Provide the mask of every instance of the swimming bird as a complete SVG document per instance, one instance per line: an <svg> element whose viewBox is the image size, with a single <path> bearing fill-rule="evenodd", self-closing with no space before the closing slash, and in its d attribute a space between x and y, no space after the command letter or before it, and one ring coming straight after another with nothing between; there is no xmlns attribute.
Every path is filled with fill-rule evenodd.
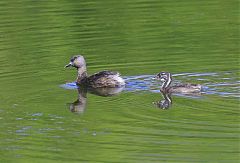
<svg viewBox="0 0 240 163"><path fill-rule="evenodd" d="M160 80L162 81L162 85L160 90L165 93L186 93L184 94L193 93L200 93L202 89L202 86L199 84L192 84L188 83L184 84L179 84L172 86L171 87L172 77L171 73L167 72L161 72L156 75L156 79Z"/></svg>
<svg viewBox="0 0 240 163"><path fill-rule="evenodd" d="M108 71L102 71L94 74L90 76L87 75L87 71L86 64L84 57L81 55L76 55L71 58L69 64L66 65L65 68L70 67L74 67L76 68L78 73L76 83L81 86L93 88L101 88L106 87L111 88L122 87L126 84L125 83L124 79L120 77L120 73L116 72Z"/></svg>

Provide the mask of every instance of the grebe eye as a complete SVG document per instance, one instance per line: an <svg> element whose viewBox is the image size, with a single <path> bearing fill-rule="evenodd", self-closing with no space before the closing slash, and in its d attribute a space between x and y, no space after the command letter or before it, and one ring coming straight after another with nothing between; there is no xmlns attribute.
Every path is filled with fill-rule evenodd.
<svg viewBox="0 0 240 163"><path fill-rule="evenodd" d="M74 57L69 61L74 62L74 60L78 57Z"/></svg>

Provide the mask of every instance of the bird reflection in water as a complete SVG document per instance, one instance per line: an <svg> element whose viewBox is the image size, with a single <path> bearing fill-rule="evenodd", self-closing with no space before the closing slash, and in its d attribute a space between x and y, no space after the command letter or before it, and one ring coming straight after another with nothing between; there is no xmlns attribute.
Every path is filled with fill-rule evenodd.
<svg viewBox="0 0 240 163"><path fill-rule="evenodd" d="M161 93L162 97L164 98L159 101L154 102L152 103L158 107L158 108L165 109L169 109L170 108L172 104L172 100L171 95L170 93L166 93L161 91Z"/></svg>
<svg viewBox="0 0 240 163"><path fill-rule="evenodd" d="M172 105L173 101L171 96L174 95L180 96L180 95L184 97L193 98L200 98L202 94L201 92L191 93L185 93L177 94L173 93L172 95L172 93L168 93L164 91L161 91L160 89L161 94L163 98L159 101L153 102L153 104L159 108L164 109L169 109Z"/></svg>
<svg viewBox="0 0 240 163"><path fill-rule="evenodd" d="M87 102L87 94L89 93L94 94L98 96L100 96L107 97L116 95L120 93L124 88L125 87L121 87L119 88L87 88L78 88L78 98L75 102L71 103L69 103L69 110L72 112L81 114L82 113L85 111Z"/></svg>

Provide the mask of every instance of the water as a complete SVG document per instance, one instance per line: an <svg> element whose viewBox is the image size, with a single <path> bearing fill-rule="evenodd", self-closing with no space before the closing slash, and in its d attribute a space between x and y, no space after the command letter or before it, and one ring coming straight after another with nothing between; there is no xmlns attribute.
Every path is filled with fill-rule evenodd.
<svg viewBox="0 0 240 163"><path fill-rule="evenodd" d="M1 124L0 131L0 162L176 162L239 162L239 156L239 34L238 24L239 20L238 11L238 1L183 1L179 2L167 1L101 1L82 2L74 1L70 2L20 1L0 1L0 120ZM75 69L63 69L64 65L68 63L70 57L78 53L83 54L86 58L89 74L106 69L121 72L127 83L126 88L117 92L115 96L101 96L88 92L79 93L73 82L76 77ZM152 79L159 71L168 71L172 73L176 83L198 83L204 85L204 91L198 95L187 95L175 94L171 96L171 102L168 109L160 109L157 104L165 99L159 91L159 82Z"/></svg>

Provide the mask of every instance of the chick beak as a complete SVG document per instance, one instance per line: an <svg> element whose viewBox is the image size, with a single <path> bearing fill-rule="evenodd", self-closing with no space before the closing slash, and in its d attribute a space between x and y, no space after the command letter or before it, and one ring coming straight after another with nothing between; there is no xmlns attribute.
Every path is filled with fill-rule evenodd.
<svg viewBox="0 0 240 163"><path fill-rule="evenodd" d="M73 64L71 61L69 64L65 65L64 69L65 68L73 66Z"/></svg>
<svg viewBox="0 0 240 163"><path fill-rule="evenodd" d="M163 82L166 80L162 78L161 77L160 81Z"/></svg>
<svg viewBox="0 0 240 163"><path fill-rule="evenodd" d="M155 76L151 79L158 80L160 79L158 75Z"/></svg>

